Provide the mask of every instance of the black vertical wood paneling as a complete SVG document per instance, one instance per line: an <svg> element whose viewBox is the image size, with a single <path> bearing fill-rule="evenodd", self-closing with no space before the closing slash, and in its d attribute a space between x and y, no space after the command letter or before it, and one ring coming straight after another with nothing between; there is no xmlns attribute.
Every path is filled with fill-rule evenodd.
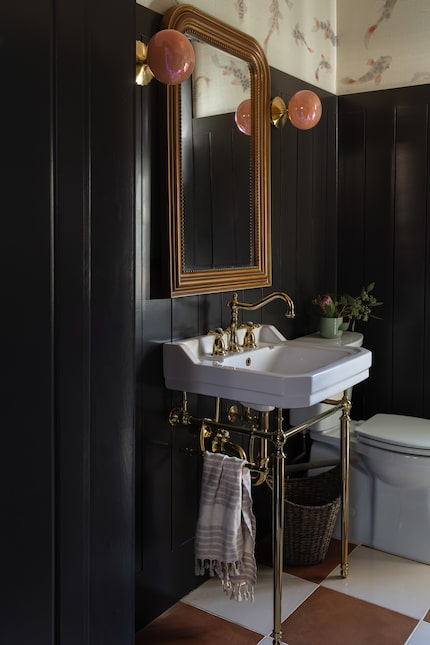
<svg viewBox="0 0 430 645"><path fill-rule="evenodd" d="M339 284L343 290L356 292L362 284L376 280L375 294L385 303L377 312L384 319L357 327L365 334L365 345L374 352L374 362L369 380L357 388L354 408L365 418L379 411L429 417L428 390L429 376L427 366L429 342L428 322L429 260L429 184L428 161L429 157L428 108L430 93L428 86L423 86L343 97L339 101Z"/></svg>
<svg viewBox="0 0 430 645"><path fill-rule="evenodd" d="M394 350L392 330L391 326L394 258L394 212L395 204L393 195L394 179L394 160L395 126L393 109L379 105L376 98L376 104L364 112L364 184L358 192L352 188L351 196L360 200L364 198L362 216L357 219L357 239L362 243L357 253L354 245L348 244L348 239L342 239L346 249L350 248L350 258L345 272L339 266L339 276L342 276L342 288L349 293L358 293L362 285L367 285L371 280L376 282L376 295L384 302L383 309L379 312L385 321L373 321L364 325L357 324L357 330L364 332L364 345L374 352L371 378L360 386L356 391L364 393L363 406L361 411L356 400L354 414L367 418L372 412L385 411L393 411L393 398ZM339 219L343 219L343 213L339 213ZM342 146L342 134L339 139Z"/></svg>
<svg viewBox="0 0 430 645"><path fill-rule="evenodd" d="M138 198L136 251L138 280L136 286L136 356L137 378L136 435L136 622L137 629L172 604L195 585L193 565L193 540L198 494L198 475L199 463L196 457L190 457L185 448L195 446L196 438L171 428L168 421L168 414L172 407L181 403L180 395L166 390L164 386L162 355L162 344L174 337L197 335L199 323L199 298L169 299L148 299L163 290L160 263L168 263L168 256L160 251L163 247L162 232L167 222L159 205L161 201L161 187L159 157L163 133L158 126L163 98L163 90L155 80L148 87L136 88L137 104L142 109L137 112L138 134L136 145ZM160 16L136 4L136 34L146 42L158 28ZM197 398L190 395L190 405L197 405Z"/></svg>
<svg viewBox="0 0 430 645"><path fill-rule="evenodd" d="M350 274L354 271L359 274L354 276L355 283L361 284L362 280L361 258L364 252L364 238L362 222L365 208L365 179L366 157L365 139L366 125L363 112L359 108L342 114L339 124L340 158L339 167L339 190L338 207L340 215L338 227L339 235L339 243L337 251L339 274L339 290L344 291L352 288L347 282L350 278ZM352 243L354 251L351 258L351 247Z"/></svg>
<svg viewBox="0 0 430 645"><path fill-rule="evenodd" d="M138 627L168 607L195 584L193 567L189 566L193 558L193 539L198 495L198 459L188 456L185 447L196 447L196 438L185 431L180 433L169 426L168 417L170 409L181 404L180 394L165 390L162 371L162 353L163 343L170 339L175 329L182 336L186 328L191 336L197 333L198 321L197 297L189 299L165 300L149 300L142 304L142 324L144 332L138 357L138 385L140 393L137 434L139 438L137 458L138 481L141 487L137 492L137 514L140 519L139 523L136 580L137 584L136 619ZM196 397L190 396L190 405L196 406Z"/></svg>
<svg viewBox="0 0 430 645"><path fill-rule="evenodd" d="M185 228L187 240L184 262L187 267L196 267L204 269L236 265L245 266L250 263L249 198L249 161L251 152L249 137L241 133L236 126L232 113L202 118L192 118L192 106L190 101L182 101L182 126L189 136L185 138L182 147L182 167L188 169L183 176L184 198L184 207L187 213Z"/></svg>
<svg viewBox="0 0 430 645"><path fill-rule="evenodd" d="M427 172L427 137L423 136L427 128L427 105L401 105L396 108L395 116L396 120L394 201L395 205L394 224L395 237L394 244L394 283L395 287L393 295L393 390L395 394L394 410L404 413L422 415L422 410L425 333L425 300L426 286L425 282L426 262L426 197L428 177ZM413 344L405 343L403 339L407 337L413 338ZM417 410L417 397L420 402Z"/></svg>
<svg viewBox="0 0 430 645"><path fill-rule="evenodd" d="M2 560L2 590L0 637L2 643L53 645L55 641L54 604L55 584L54 542L55 538L54 490L53 325L52 291L53 287L51 246L53 209L52 198L52 20L51 2L36 0L26 6L5 2L0 6L0 27L2 88L0 165L1 171L0 209L2 214L1 249L2 283L2 364L3 368L1 418L2 438L1 456ZM22 74L28 67L28 51L34 58L31 74Z"/></svg>
<svg viewBox="0 0 430 645"><path fill-rule="evenodd" d="M75 3L71 6L57 3L55 66L56 113L55 128L56 158L55 175L56 179L55 266L57 425L57 639L63 643L131 643L134 639L133 409L134 405L134 99L134 4L112 1L100 4Z"/></svg>
<svg viewBox="0 0 430 645"><path fill-rule="evenodd" d="M286 102L298 89L314 89L321 98L323 106L323 116L317 127L309 131L298 131L288 122L282 130L272 129L272 206L273 284L278 289L286 290L294 298L296 305L296 318L293 325L284 320L281 324L289 337L314 330L315 321L309 315L311 300L318 292L335 288L337 259L336 255L337 235L336 184L336 99L332 96L272 69L272 96L281 95Z"/></svg>
<svg viewBox="0 0 430 645"><path fill-rule="evenodd" d="M3 88L8 98L2 105L3 134L2 139L2 239L8 328L5 332L8 342L2 357L7 377L2 425L6 431L2 451L4 459L2 490L7 496L2 535L7 538L2 576L4 588L0 637L2 643L46 645L80 643L130 644L134 641L133 498L134 318L133 285L134 189L133 182L134 160L134 3L113 0L103 3L37 1L30 4L2 3L0 22Z"/></svg>
<svg viewBox="0 0 430 645"><path fill-rule="evenodd" d="M133 1L104 0L90 5L89 73L91 81L91 93L89 106L91 157L91 238L90 242L91 262L91 345L90 349L91 371L91 457L90 461L91 529L90 597L91 615L90 642L117 643L133 643L134 625L134 476L133 472L135 379L134 368L134 67L135 47L133 42L135 18ZM107 87L110 98L106 102Z"/></svg>
<svg viewBox="0 0 430 645"><path fill-rule="evenodd" d="M289 181L292 176L290 173L285 173L285 166L283 154L285 150L292 150L296 148L292 144L287 147L284 143L284 129L280 130L276 130L272 127L271 132L271 209L272 216L271 221L271 231L272 239L280 239L283 234L283 226L285 222L291 222L295 224L295 218L286 216L285 210L281 212L280 206L282 202L282 192L285 186L289 185ZM282 276L285 265L284 261L288 254L283 254L280 245L272 246L272 284L279 285L282 281ZM272 94L279 94L280 90L277 89L276 78L271 69L271 86ZM296 205L292 202L296 192L291 193L291 202L289 206L294 213ZM295 235L294 233L290 235L290 243L294 243ZM288 283L286 283L284 289L288 289ZM293 275L291 279L295 279Z"/></svg>
<svg viewBox="0 0 430 645"><path fill-rule="evenodd" d="M56 83L56 192L55 258L56 266L56 322L58 330L56 344L56 360L58 375L56 398L58 413L57 463L58 467L57 526L57 554L61 572L57 574L58 606L57 639L66 644L76 642L89 643L90 622L89 592L90 578L90 465L90 369L89 351L90 341L90 250L87 243L90 238L90 207L89 184L90 151L89 136L90 122L87 109L90 91L89 76L87 68L89 28L85 2L59 5L56 17L56 31L58 46L55 57Z"/></svg>
<svg viewBox="0 0 430 645"><path fill-rule="evenodd" d="M423 416L430 419L430 371L425 367L423 382ZM425 277L426 285L430 285L430 269L429 252L427 249L430 249L430 226L427 224L425 236L426 242L426 268ZM427 113L427 122L426 129L427 133L425 138L427 142L426 173L428 178L430 171L430 126L429 121L430 111L428 108ZM426 334L423 356L423 361L425 366L430 365L430 341ZM425 312L424 312L426 324L430 321L430 303L429 290L426 286L425 301ZM430 183L428 181L426 191L426 213L427 221L430 221Z"/></svg>
<svg viewBox="0 0 430 645"><path fill-rule="evenodd" d="M361 288L362 280L362 259L364 255L364 238L362 222L364 217L365 207L365 183L366 155L365 140L366 124L363 111L355 107L339 116L338 208L339 215L338 224L338 245L337 249L338 267L338 291L351 293L353 289L349 281L354 281L357 289ZM357 385L354 390L353 408L352 413L353 418L362 416L363 385ZM366 338L365 345L369 346ZM389 390L389 382L386 385Z"/></svg>

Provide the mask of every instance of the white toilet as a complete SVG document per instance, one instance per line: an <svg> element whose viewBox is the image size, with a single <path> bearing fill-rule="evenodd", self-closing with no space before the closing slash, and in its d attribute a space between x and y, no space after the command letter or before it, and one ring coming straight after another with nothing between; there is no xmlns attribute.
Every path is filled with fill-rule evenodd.
<svg viewBox="0 0 430 645"><path fill-rule="evenodd" d="M430 564L430 420L391 414L375 414L368 421L351 421L351 452L349 538L351 542L363 544L404 557ZM339 417L334 415L311 427L311 461L339 457L340 441ZM344 332L340 339L322 339L318 333L302 337L300 341L361 346L363 339L362 333ZM290 424L296 425L328 408L324 403L309 408L291 409L290 414ZM335 536L340 538L340 525L339 520L335 530Z"/></svg>

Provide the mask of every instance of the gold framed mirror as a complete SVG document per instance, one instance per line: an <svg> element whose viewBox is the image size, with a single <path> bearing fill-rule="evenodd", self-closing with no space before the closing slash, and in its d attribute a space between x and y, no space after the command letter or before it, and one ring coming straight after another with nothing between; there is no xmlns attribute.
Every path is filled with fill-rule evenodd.
<svg viewBox="0 0 430 645"><path fill-rule="evenodd" d="M191 80L181 85L167 86L167 138L170 269L170 291L172 297L268 286L271 282L270 179L270 73L264 52L256 40L190 5L179 5L171 8L163 17L163 27L179 30L194 42L196 54L196 67ZM227 92L217 87L210 97L207 89L211 81L201 64L202 48L206 49L203 60L212 60L223 76L228 76L229 88L242 84L251 99L251 136L244 134L236 128L234 110L228 109ZM228 121L226 135L215 135L211 129L215 118ZM225 99L226 109L214 106L218 98ZM197 107L196 94L203 95L203 107ZM218 174L213 170L216 163L219 167ZM208 132L205 121L212 123ZM216 114L212 115L209 108L213 107ZM197 93L196 83L201 84Z"/></svg>

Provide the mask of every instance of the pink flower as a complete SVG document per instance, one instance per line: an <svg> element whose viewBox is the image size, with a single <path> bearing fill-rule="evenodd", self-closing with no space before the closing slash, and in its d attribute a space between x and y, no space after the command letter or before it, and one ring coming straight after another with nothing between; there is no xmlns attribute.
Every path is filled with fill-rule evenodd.
<svg viewBox="0 0 430 645"><path fill-rule="evenodd" d="M333 305L333 301L331 297L327 294L318 297L316 300L317 303L320 307L323 313L326 314L326 308L331 306Z"/></svg>

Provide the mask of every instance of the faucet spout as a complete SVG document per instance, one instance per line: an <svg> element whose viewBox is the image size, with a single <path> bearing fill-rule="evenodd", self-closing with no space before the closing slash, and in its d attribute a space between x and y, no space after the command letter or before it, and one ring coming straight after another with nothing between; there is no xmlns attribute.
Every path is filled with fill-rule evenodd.
<svg viewBox="0 0 430 645"><path fill-rule="evenodd" d="M237 299L237 293L233 293L233 299L228 304L232 309L257 310L277 299L283 300L287 305L287 310L285 314L286 318L293 318L295 315L294 304L292 298L287 293L280 291L275 291L268 295L264 298L252 304L239 302Z"/></svg>
<svg viewBox="0 0 430 645"><path fill-rule="evenodd" d="M238 309L249 310L257 310L276 299L282 299L287 305L287 309L285 315L288 318L292 318L295 316L294 303L290 296L284 292L280 291L277 291L270 294L264 298L254 303L244 303L238 301L238 297L236 291L233 295L233 299L226 304L231 308L231 323L228 330L230 334L230 339L228 351L233 352L237 352L241 351L237 338L238 316Z"/></svg>

